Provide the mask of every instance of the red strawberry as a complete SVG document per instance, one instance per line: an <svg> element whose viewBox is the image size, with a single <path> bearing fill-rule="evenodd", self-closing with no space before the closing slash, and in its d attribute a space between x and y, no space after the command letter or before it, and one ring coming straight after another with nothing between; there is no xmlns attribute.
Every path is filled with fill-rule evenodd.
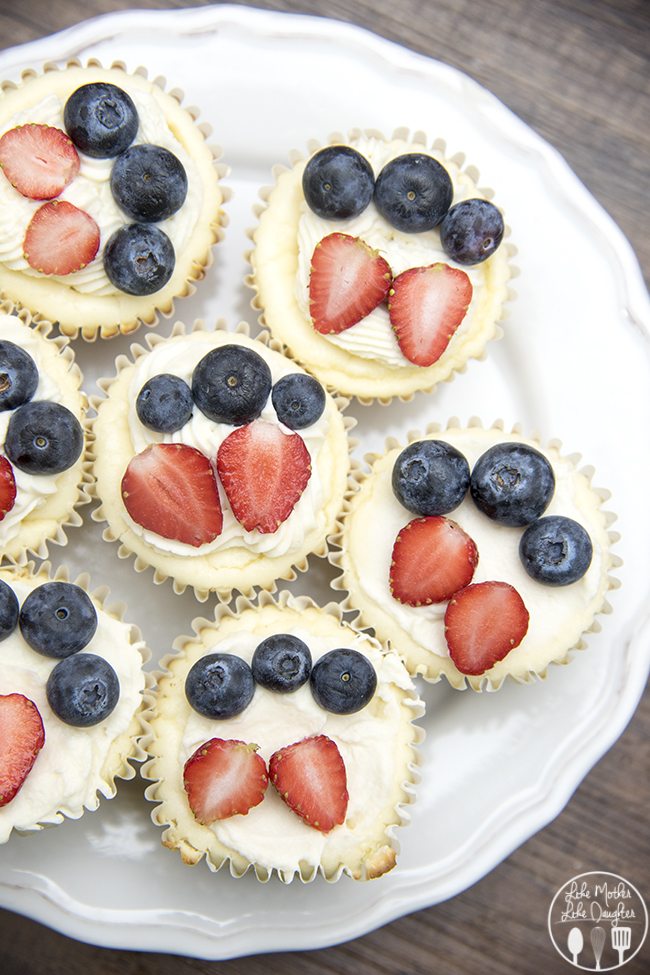
<svg viewBox="0 0 650 975"><path fill-rule="evenodd" d="M0 167L9 181L19 193L30 199L43 200L55 198L69 185L79 172L80 162L76 148L69 137L61 129L43 124L30 123L10 129L0 139Z"/></svg>
<svg viewBox="0 0 650 975"><path fill-rule="evenodd" d="M442 263L437 263L429 266L409 269L395 278L389 295L388 306L391 322L403 355L411 362L419 366L430 366L439 359L465 315L472 297L472 285L466 272Z"/></svg>
<svg viewBox="0 0 650 975"><path fill-rule="evenodd" d="M0 807L9 803L19 791L32 768L45 740L45 732L40 714L35 704L29 699L18 693L0 696Z"/></svg>
<svg viewBox="0 0 650 975"><path fill-rule="evenodd" d="M481 675L508 654L512 649L520 644L528 629L529 614L518 592L507 583L491 581L471 585L455 594L448 605L445 616L445 634L451 658L460 672L471 675Z"/></svg>
<svg viewBox="0 0 650 975"><path fill-rule="evenodd" d="M0 522L12 508L15 502L16 494L16 486L12 466L5 456L0 456Z"/></svg>
<svg viewBox="0 0 650 975"><path fill-rule="evenodd" d="M325 735L306 738L275 752L269 760L269 776L284 802L310 826L324 833L328 832L345 821L348 803L347 783L345 766L337 745Z"/></svg>
<svg viewBox="0 0 650 975"><path fill-rule="evenodd" d="M100 231L94 219L86 212L65 201L56 201L43 205L36 211L27 228L23 244L24 255L30 266L44 274L66 275L84 267L96 257L100 241Z"/></svg>
<svg viewBox="0 0 650 975"><path fill-rule="evenodd" d="M247 531L258 530L263 533L273 533L288 517L303 493L311 474L311 458L300 434L284 434L278 426L259 419L233 431L221 444L217 457L218 472L235 517Z"/></svg>
<svg viewBox="0 0 650 975"><path fill-rule="evenodd" d="M171 444L153 444L131 459L121 483L122 499L131 518L142 527L166 538L170 538L196 547L212 541L221 533L223 520L217 484L213 468L208 459L198 450L190 446L175 443Z"/></svg>
<svg viewBox="0 0 650 975"><path fill-rule="evenodd" d="M354 325L375 309L388 295L392 275L388 263L374 250L361 239L341 233L332 233L317 244L312 257L309 290L311 316L315 330L323 334L337 334Z"/></svg>
<svg viewBox="0 0 650 975"><path fill-rule="evenodd" d="M431 516L412 520L399 533L393 548L389 581L391 593L396 600L411 606L419 606L446 601L456 592L470 583L478 560L478 551L474 542L460 527L456 522L441 516Z"/></svg>
<svg viewBox="0 0 650 975"><path fill-rule="evenodd" d="M184 768L184 785L192 811L199 822L205 825L237 815L245 815L263 800L268 783L268 776L265 762L257 753L258 746L237 740L227 740L213 738L200 746L187 761Z"/></svg>

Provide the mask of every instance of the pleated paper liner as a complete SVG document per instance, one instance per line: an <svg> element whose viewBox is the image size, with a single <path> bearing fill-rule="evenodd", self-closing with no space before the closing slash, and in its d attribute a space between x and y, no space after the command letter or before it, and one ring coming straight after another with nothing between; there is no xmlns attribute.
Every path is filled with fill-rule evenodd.
<svg viewBox="0 0 650 975"><path fill-rule="evenodd" d="M395 865L398 849L394 831L410 819L406 806L413 802L420 758L416 746L424 739L424 731L413 723L425 712L402 664L392 652L382 649L376 641L343 621L341 606L333 602L321 608L308 597L294 597L282 590L275 599L267 592L260 592L255 604L243 597L237 598L235 611L221 603L216 606L213 619L196 619L192 625L195 635L180 637L174 642L175 653L164 658L153 707L143 715L148 730L142 743L151 758L142 768L143 777L151 781L145 796L157 805L152 814L153 823L164 828L163 845L178 850L184 862L193 866L205 857L208 867L215 871L227 865L233 877L242 877L251 867L259 881L266 882L275 874L286 884L296 877L307 883L320 874L330 881L337 881L343 873L363 881L383 875ZM381 811L375 821L364 823L349 813L345 824L326 834L318 863L309 861L298 852L291 867L274 865L272 840L267 863L252 862L245 854L219 840L214 830L197 822L191 811L183 785L184 743L185 724L194 713L185 698L184 681L189 668L218 642L239 632L261 639L273 633L300 631L307 640L310 634L331 639L336 647L350 644L379 663L387 655L397 665L403 686L393 682L389 672L379 680L376 696L357 716L366 721L389 722L390 747L395 755L392 773L395 781L373 783L373 789L384 787L386 795L379 800ZM290 727L286 727L286 745L302 736ZM333 728L342 719L353 723L357 715L346 718L331 716ZM267 794L258 809L260 815L271 800ZM205 737L222 737L223 722L219 722L216 733ZM283 701L292 695L277 695L279 716ZM326 724L322 733L336 735ZM256 694L274 694L258 687ZM348 769L348 789L352 790L350 769ZM394 712L389 708L389 699L397 707ZM340 851L343 846L348 852L344 858ZM359 799L351 794L351 804Z"/></svg>
<svg viewBox="0 0 650 975"><path fill-rule="evenodd" d="M223 150L207 143L212 128L204 123L198 125L199 110L194 107L182 108L183 94L178 88L165 92L166 80L160 76L148 82L146 69L140 66L130 73L122 62L113 62L107 70L93 57L84 65L74 58L62 67L53 63L44 64L42 72L31 69L24 72L20 83L4 82L0 87L0 112L7 113L6 103L18 89L30 84L35 87L34 103L50 94L50 81L56 73L74 72L76 76L67 95L87 81L105 81L121 86L128 77L131 87L151 96L162 107L170 128L191 156L198 169L202 187L201 210L190 240L177 256L174 272L165 286L151 295L139 297L120 292L106 295L94 295L75 290L62 277L37 276L10 269L0 262L0 297L8 298L18 306L29 309L34 319L42 318L55 323L64 335L75 339L79 334L85 340L107 339L133 332L143 324L149 327L157 326L160 316L172 317L175 300L193 294L213 260L213 246L223 239L227 218L222 207L232 194L221 182L228 172L228 167L219 162ZM125 225L130 221L125 213Z"/></svg>
<svg viewBox="0 0 650 975"><path fill-rule="evenodd" d="M81 387L83 378L68 339L62 336L52 336L53 325L45 320L33 321L29 312L25 308L18 312L10 302L0 302L0 314L14 315L24 329L30 329L38 335L47 347L42 352L51 359L49 365L59 376L59 381L71 385L66 404L75 414L84 428L85 446L79 458L71 468L57 475L57 491L27 514L21 523L18 534L1 545L0 562L24 564L31 555L43 560L48 557L48 544L66 545L67 541L66 529L80 526L83 520L76 509L90 502L89 490L92 480L86 416L87 398ZM71 397L77 400L76 407L71 401ZM0 520L0 534L3 525Z"/></svg>
<svg viewBox="0 0 650 975"><path fill-rule="evenodd" d="M259 553L251 563L250 551L241 545L197 556L176 555L157 549L134 531L121 499L120 484L128 463L135 453L128 430L128 417L124 409L125 384L125 373L158 345L197 331L212 334L202 321L196 321L189 330L180 321L175 324L169 339L154 334L146 336L146 346L135 344L130 348L130 356L120 355L115 361L116 376L98 380L105 397L92 398L91 404L99 413L93 423L94 436L91 449L96 482L92 490L100 504L92 514L94 520L108 523L103 536L108 541L119 543L118 556L122 558L134 557L134 566L138 573L152 567L154 583L161 584L171 577L175 592L180 594L188 587L193 588L197 599L204 602L215 591L220 600L228 601L235 590L250 596L256 587L275 591L278 579L293 581L299 572L307 572L309 554L322 558L327 556L327 536L334 528L342 503L350 460L349 453L355 444L348 436L356 421L342 414L349 402L339 395L328 399L330 423L325 442L334 458L330 483L323 483L323 490L331 492L323 507L328 508L327 527L321 531L312 530L299 549L274 557ZM223 341L240 341L253 350L258 342L275 354L281 354L281 347L264 332L255 340L250 339L248 325L240 323L234 332L227 330L223 322L217 322L214 330L216 347Z"/></svg>
<svg viewBox="0 0 650 975"><path fill-rule="evenodd" d="M64 772L68 760L71 764L71 772L75 761L79 761L79 751L71 751L70 755L57 753L57 765L52 780L53 784L46 797L52 803L50 811L37 813L32 823L4 823L22 834L60 823L65 819L78 819L87 811L93 811L99 806L101 799L114 797L117 791L117 780L130 780L136 775L131 761L141 761L147 756L139 744L143 732L142 715L147 688L152 686L152 678L141 670L150 657L150 653L137 626L124 622L126 607L123 603L109 604L110 592L106 585L92 590L90 576L85 573L72 580L89 595L98 613L98 626L94 641L101 633L103 616L119 623L124 639L138 657L138 666L142 675L141 686L137 691L138 703L131 714L125 717L113 737L106 742L101 767L84 783L85 796L64 795L68 783ZM11 586L13 582L26 582L33 588L49 581L70 582L69 570L63 566L52 573L50 564L46 562L37 569L32 562L19 567L3 567L0 571L0 578ZM22 693L19 688L11 688L10 648L11 636L3 644L3 653L8 664L3 671L6 693ZM48 727L59 720L42 701L45 730L45 750L48 742ZM39 759L45 755L42 750L26 780L39 775ZM83 735L87 729L70 727L69 732L72 737ZM12 802L0 809L0 814L11 816ZM57 784L63 788L60 799L55 794ZM92 641L84 652L93 653ZM0 833L3 827L3 815L0 815ZM59 661L54 659L50 662L55 666Z"/></svg>
<svg viewBox="0 0 650 975"><path fill-rule="evenodd" d="M352 537L356 514L367 501L371 489L391 496L385 503L399 504L392 496L390 477L395 460L407 444L426 438L447 440L463 452L463 448L454 437L454 433L472 430L502 432L506 427L500 419L486 429L480 419L473 417L464 429L457 417L450 419L446 427L430 424L423 433L416 431L409 433L407 443L400 443L393 437L387 438L384 454L370 453L365 458L367 469L357 468L351 472L342 515L335 534L330 538L330 561L341 573L332 583L334 589L344 594L343 609L356 613L354 624L372 628L377 638L391 646L403 655L410 674L423 676L427 681L437 682L444 676L455 689L498 690L507 677L526 684L537 678L545 678L550 664L568 664L574 650L585 649L585 635L601 630L596 616L612 612L606 594L621 585L612 572L622 562L610 549L620 536L609 529L616 516L601 507L610 497L609 492L592 486L593 467L579 467L580 454L562 455L560 440L551 440L545 447L537 436L522 437L520 425L513 426L511 434L545 453L554 465L558 463L570 465L573 483L580 486L592 503L593 510L586 528L592 538L595 560L599 552L601 564L597 594L592 597L593 607L578 638L571 639L566 646L550 647L546 656L537 652L535 661L526 660L525 641L482 675L472 676L461 673L449 657L436 654L397 621L397 614L403 608L421 616L422 624L429 619L426 608L403 607L391 597L389 587L390 549L386 558L385 573L385 599L380 603L368 593L369 571L352 556L356 546ZM568 587L551 587L537 583L540 593L560 601ZM495 575L486 577L511 583L506 570L500 564ZM517 543L524 530L494 525L494 530L515 533ZM400 528L417 516L404 509ZM380 502L376 507L376 524L382 525L382 511ZM494 441L486 442L480 453L501 440L497 437ZM446 650L443 630L437 642ZM446 516L452 520L457 518L457 509ZM481 545L479 541L479 568L481 568ZM510 434L506 431L502 440L510 440ZM485 515L486 526L491 523Z"/></svg>
<svg viewBox="0 0 650 975"><path fill-rule="evenodd" d="M484 359L489 341L502 338L503 305L515 296L507 284L518 272L511 261L517 250L507 239L510 232L507 226L500 248L481 267L490 277L490 294L484 308L475 312L470 334L464 337L462 324L440 359L429 368L412 365L392 367L380 361L351 354L318 334L299 306L296 295L298 256L298 228L303 200L302 173L308 157L323 146L313 139L308 144L308 155L295 150L289 154L289 167L277 164L273 169L274 185L260 189L260 202L253 208L259 224L248 233L254 247L245 255L253 270L245 281L256 292L251 305L259 314L259 323L285 346L292 356L329 388L368 404L376 401L387 405L394 397L408 402L416 391L432 392L439 383L451 381L457 372L464 372L469 359ZM378 131L354 129L346 135L333 133L324 145L353 144L361 137L372 137L384 141L399 140L406 144L404 151L428 150L428 138L419 131L410 136L408 129L398 128L388 140ZM476 186L476 195L489 199L495 195L492 189L479 187L479 172L473 165L466 165L462 152L447 158L445 141L438 139L431 145L431 152L448 170L454 183L461 172Z"/></svg>

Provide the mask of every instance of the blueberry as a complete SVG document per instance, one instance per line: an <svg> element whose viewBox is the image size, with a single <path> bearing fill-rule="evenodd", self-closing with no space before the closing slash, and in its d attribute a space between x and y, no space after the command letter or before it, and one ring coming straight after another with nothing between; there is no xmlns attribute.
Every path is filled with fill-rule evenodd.
<svg viewBox="0 0 650 975"><path fill-rule="evenodd" d="M325 406L325 392L320 383L312 377L302 373L295 373L283 377L274 386L272 392L272 403L280 422L292 430L300 430L316 422L323 413Z"/></svg>
<svg viewBox="0 0 650 975"><path fill-rule="evenodd" d="M527 573L538 582L554 586L562 586L570 584L583 577L591 564L593 548L589 535L581 525L572 519L561 516L547 516L534 521L524 532L520 541L519 552L522 563Z"/></svg>
<svg viewBox="0 0 650 975"><path fill-rule="evenodd" d="M344 219L354 217L363 212L372 198L374 187L374 175L371 167L366 158L353 148L342 145L326 147L316 153L309 161L304 170L302 184L305 198L311 210L324 219Z"/></svg>
<svg viewBox="0 0 650 975"><path fill-rule="evenodd" d="M250 666L238 656L226 653L212 653L204 656L193 665L186 678L185 691L188 702L195 711L209 718L224 719L236 716L246 708L252 699L256 687Z"/></svg>
<svg viewBox="0 0 650 975"><path fill-rule="evenodd" d="M35 362L29 354L13 342L2 340L0 344L0 411L13 410L31 399L35 392L38 385L39 375Z"/></svg>
<svg viewBox="0 0 650 975"><path fill-rule="evenodd" d="M324 709L336 714L349 714L357 712L368 704L376 690L377 679L374 667L364 655L352 649L337 649L327 653L320 658L313 667L310 679L312 693L317 703Z"/></svg>
<svg viewBox="0 0 650 975"><path fill-rule="evenodd" d="M476 463L471 475L470 490L474 502L481 511L496 522L508 526L521 527L529 524L541 515L551 500L556 485L552 467L544 455L534 448L518 443L509 442L495 445L484 453Z"/></svg>
<svg viewBox="0 0 650 975"><path fill-rule="evenodd" d="M46 401L33 401L20 406L13 414L8 425L5 443L5 452L14 466L30 474L46 475L59 473L72 467L80 455L83 447L83 431L77 418L63 405Z"/></svg>
<svg viewBox="0 0 650 975"><path fill-rule="evenodd" d="M463 501L470 483L470 472L468 462L462 453L445 441L428 440L412 443L401 452L395 462L392 475L392 488L397 500L409 511L422 516L443 515L453 510Z"/></svg>
<svg viewBox="0 0 650 975"><path fill-rule="evenodd" d="M306 683L309 678L312 662L310 650L302 640L289 634L277 634L269 637L259 644L253 655L251 669L256 683L273 691L284 693L294 691Z"/></svg>
<svg viewBox="0 0 650 975"><path fill-rule="evenodd" d="M193 408L193 398L188 385L179 377L169 374L160 374L153 377L144 384L136 400L136 412L142 424L155 431L166 433L174 432L182 428L191 417Z"/></svg>
<svg viewBox="0 0 650 975"><path fill-rule="evenodd" d="M120 690L119 679L114 669L103 657L88 653L81 653L60 661L51 672L46 685L46 693L49 705L56 716L67 724L78 727L89 727L97 724L109 716L118 703Z"/></svg>
<svg viewBox="0 0 650 975"><path fill-rule="evenodd" d="M216 422L237 425L246 424L259 417L267 402L272 384L271 372L266 362L258 353L239 345L231 344L212 350L201 359L195 368L192 380L192 392L195 403L208 418Z"/></svg>
<svg viewBox="0 0 650 975"><path fill-rule="evenodd" d="M0 579L0 642L6 639L14 630L18 621L19 611L19 605L18 600L14 592L8 584Z"/></svg>
<svg viewBox="0 0 650 975"><path fill-rule="evenodd" d="M162 147L148 144L131 147L116 160L111 173L110 184L115 201L132 219L144 222L157 222L167 219L180 209L186 199L188 184L186 172L180 160L170 151Z"/></svg>
<svg viewBox="0 0 650 975"><path fill-rule="evenodd" d="M115 287L128 294L139 296L148 295L160 290L171 278L175 264L175 254L172 242L164 232L156 227L136 223L124 226L115 231L107 243L104 252L104 268L108 277Z"/></svg>
<svg viewBox="0 0 650 975"><path fill-rule="evenodd" d="M482 199L469 199L461 202L452 207L444 218L440 230L442 247L448 256L457 263L464 265L472 265L482 262L492 255L501 242L504 232L504 223L500 211L491 203Z"/></svg>
<svg viewBox="0 0 650 975"><path fill-rule="evenodd" d="M411 153L397 157L386 165L380 173L375 184L374 201L379 212L391 225L404 232L411 233L428 231L438 225L449 209L453 196L453 187L448 173L442 165L426 154Z"/></svg>
<svg viewBox="0 0 650 975"><path fill-rule="evenodd" d="M137 110L131 97L120 88L109 83L99 83L84 84L68 98L64 110L64 124L68 134L76 146L87 155L94 158L114 158L127 149L137 134L139 122Z"/></svg>
<svg viewBox="0 0 650 975"><path fill-rule="evenodd" d="M94 605L84 590L74 584L63 582L49 582L35 588L24 601L20 613L19 622L22 636L32 649L45 656L59 658L69 657L85 648L92 639L97 628L97 615Z"/></svg>

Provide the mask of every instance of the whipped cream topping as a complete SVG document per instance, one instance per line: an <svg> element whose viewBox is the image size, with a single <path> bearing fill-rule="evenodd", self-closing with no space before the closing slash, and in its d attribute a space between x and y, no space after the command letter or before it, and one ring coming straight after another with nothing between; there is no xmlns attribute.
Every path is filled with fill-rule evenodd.
<svg viewBox="0 0 650 975"><path fill-rule="evenodd" d="M311 475L304 491L290 515L273 534L246 530L235 518L218 475L217 480L223 516L222 533L211 542L197 547L161 536L143 528L125 514L133 531L155 548L177 555L197 557L215 551L239 546L253 552L273 557L284 555L301 547L306 537L318 526L325 529L326 519L323 504L324 491L318 465L318 455L328 433L328 406L314 424L297 432L302 437L311 458ZM220 344L215 339L215 334L196 332L188 336L178 337L156 345L150 353L137 360L129 388L128 423L134 454L139 453L152 443L182 443L200 450L216 468L217 452L224 439L238 427L212 421L195 405L191 419L178 431L168 434L159 433L144 426L137 416L136 401L142 386L155 375L170 373L181 378L191 387L193 369L204 356L219 345L240 342L235 334L225 335ZM259 343L249 342L246 347L253 348L269 365L273 385L285 375L303 371L293 363ZM270 396L259 418L277 426L286 436L294 433L278 421Z"/></svg>
<svg viewBox="0 0 650 975"><path fill-rule="evenodd" d="M303 199L298 231L298 269L296 281L296 299L307 321L311 321L309 302L309 283L312 257L316 246L325 236L337 232L360 238L382 255L389 263L394 277L408 269L441 262L462 270L468 275L473 288L473 295L466 315L452 338L450 346L470 330L473 316L485 286L485 273L482 265L467 267L455 263L442 249L438 227L423 233L405 233L396 229L380 215L373 200L359 216L343 220L327 220L317 216ZM353 355L378 360L391 367L414 367L412 363L402 354L391 325L387 307L382 304L354 326L338 334L322 336L328 341ZM363 136L354 141L354 148L368 160L376 178L387 163L402 154L415 152L430 155L445 166L452 180L454 191L452 204L481 195L472 179L454 163L443 159L424 147L397 140L385 142L376 138Z"/></svg>
<svg viewBox="0 0 650 975"><path fill-rule="evenodd" d="M345 765L349 798L346 821L326 834L308 826L285 805L270 782L262 802L246 814L213 823L210 827L220 842L262 867L288 871L296 870L300 862L317 867L327 846L335 846L343 862L347 851L358 845L360 836L373 834L396 788L396 780L404 774L402 753L395 743L403 737L404 718L401 691L413 693L413 685L402 663L394 653L383 654L374 639L341 631L340 637L316 635L298 626L285 630L301 639L309 646L314 662L326 652L343 647L355 649L367 656L375 668L378 680L376 693L367 706L353 715L336 715L324 710L314 700L308 683L292 693L278 694L257 685L251 703L240 715L226 720L211 720L193 711L183 697L182 735L179 759L181 768L198 747L211 738L235 739L259 745L259 753L267 764L273 752L304 738L324 734L337 744ZM240 632L217 642L206 652L234 653L250 663L255 649L265 635Z"/></svg>
<svg viewBox="0 0 650 975"><path fill-rule="evenodd" d="M110 175L115 159L93 159L79 151L80 172L56 199L65 200L91 215L100 229L100 246L95 259L82 269L64 276L48 275L49 279L62 283L81 293L99 296L122 294L108 279L103 266L103 253L105 245L115 230L134 221L115 203L110 186ZM170 238L176 254L180 254L189 241L199 216L202 204L202 188L195 163L169 127L162 108L154 97L129 84L129 77L125 74L119 84L134 100L139 118L139 127L133 145L148 143L164 147L176 155L185 168L188 179L188 192L183 206L171 217L157 224ZM0 262L11 269L35 276L43 276L25 260L23 243L28 224L43 202L24 198L0 172ZM28 105L0 126L0 136L10 129L30 122L50 125L65 131L63 116L66 99L78 86L74 85L63 97L54 92L34 105Z"/></svg>
<svg viewBox="0 0 650 975"><path fill-rule="evenodd" d="M119 700L113 712L103 721L93 727L79 728L64 723L51 710L47 701L46 686L49 675L59 661L39 654L30 648L21 635L19 627L0 645L0 695L21 694L33 701L39 712L45 729L45 742L19 792L8 804L0 808L0 844L7 840L13 828L29 829L39 824L60 822L63 814L78 817L84 808L96 808L98 790L105 795L111 795L110 771L104 768L112 743L126 732L139 705L145 682L142 668L141 643L130 643L130 626L98 610L98 629L83 652L103 656L118 674L120 688ZM16 579L7 572L1 576L13 589L21 605L29 593L47 579Z"/></svg>

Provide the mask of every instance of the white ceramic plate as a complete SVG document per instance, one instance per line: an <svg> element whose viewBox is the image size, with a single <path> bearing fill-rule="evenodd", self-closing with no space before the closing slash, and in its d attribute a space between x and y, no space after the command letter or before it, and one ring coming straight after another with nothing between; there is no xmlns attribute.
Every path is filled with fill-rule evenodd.
<svg viewBox="0 0 650 975"><path fill-rule="evenodd" d="M649 308L636 261L624 237L555 152L490 94L459 72L341 23L228 7L110 15L0 55L0 76L17 79L25 67L76 56L147 66L152 76L164 75L201 109L232 168L231 223L212 270L196 295L178 306L180 317L254 321L244 285L246 236L258 187L270 181L271 166L311 138L356 126L389 130L401 124L446 138L451 153L461 150L480 167L483 184L495 187L519 250L520 277L503 340L438 393L386 408L356 408L363 451L381 448L385 437L455 415L519 421L545 438L557 436L597 468L595 483L613 490L611 507L619 513L622 588L612 598L615 610L570 667L554 669L545 684L507 687L494 696L452 692L442 684L422 689L428 704L423 779L411 826L403 831L399 867L382 880L366 884L259 885L251 875L241 880L182 865L178 856L162 848L138 779L121 787L118 797L84 819L10 841L0 852L0 903L80 939L107 946L158 950L216 959L280 949L317 948L358 936L403 914L453 896L476 881L560 811L590 767L617 738L632 715L647 674L650 651L648 564L650 458L645 448L650 421ZM71 534L69 547L54 556L108 584L129 606L158 659L201 609L191 595L174 598L169 587L154 588L149 572L138 577L91 523ZM76 348L90 391L97 376L111 374L113 357L129 345L123 340ZM327 600L331 568L317 560L293 588Z"/></svg>

